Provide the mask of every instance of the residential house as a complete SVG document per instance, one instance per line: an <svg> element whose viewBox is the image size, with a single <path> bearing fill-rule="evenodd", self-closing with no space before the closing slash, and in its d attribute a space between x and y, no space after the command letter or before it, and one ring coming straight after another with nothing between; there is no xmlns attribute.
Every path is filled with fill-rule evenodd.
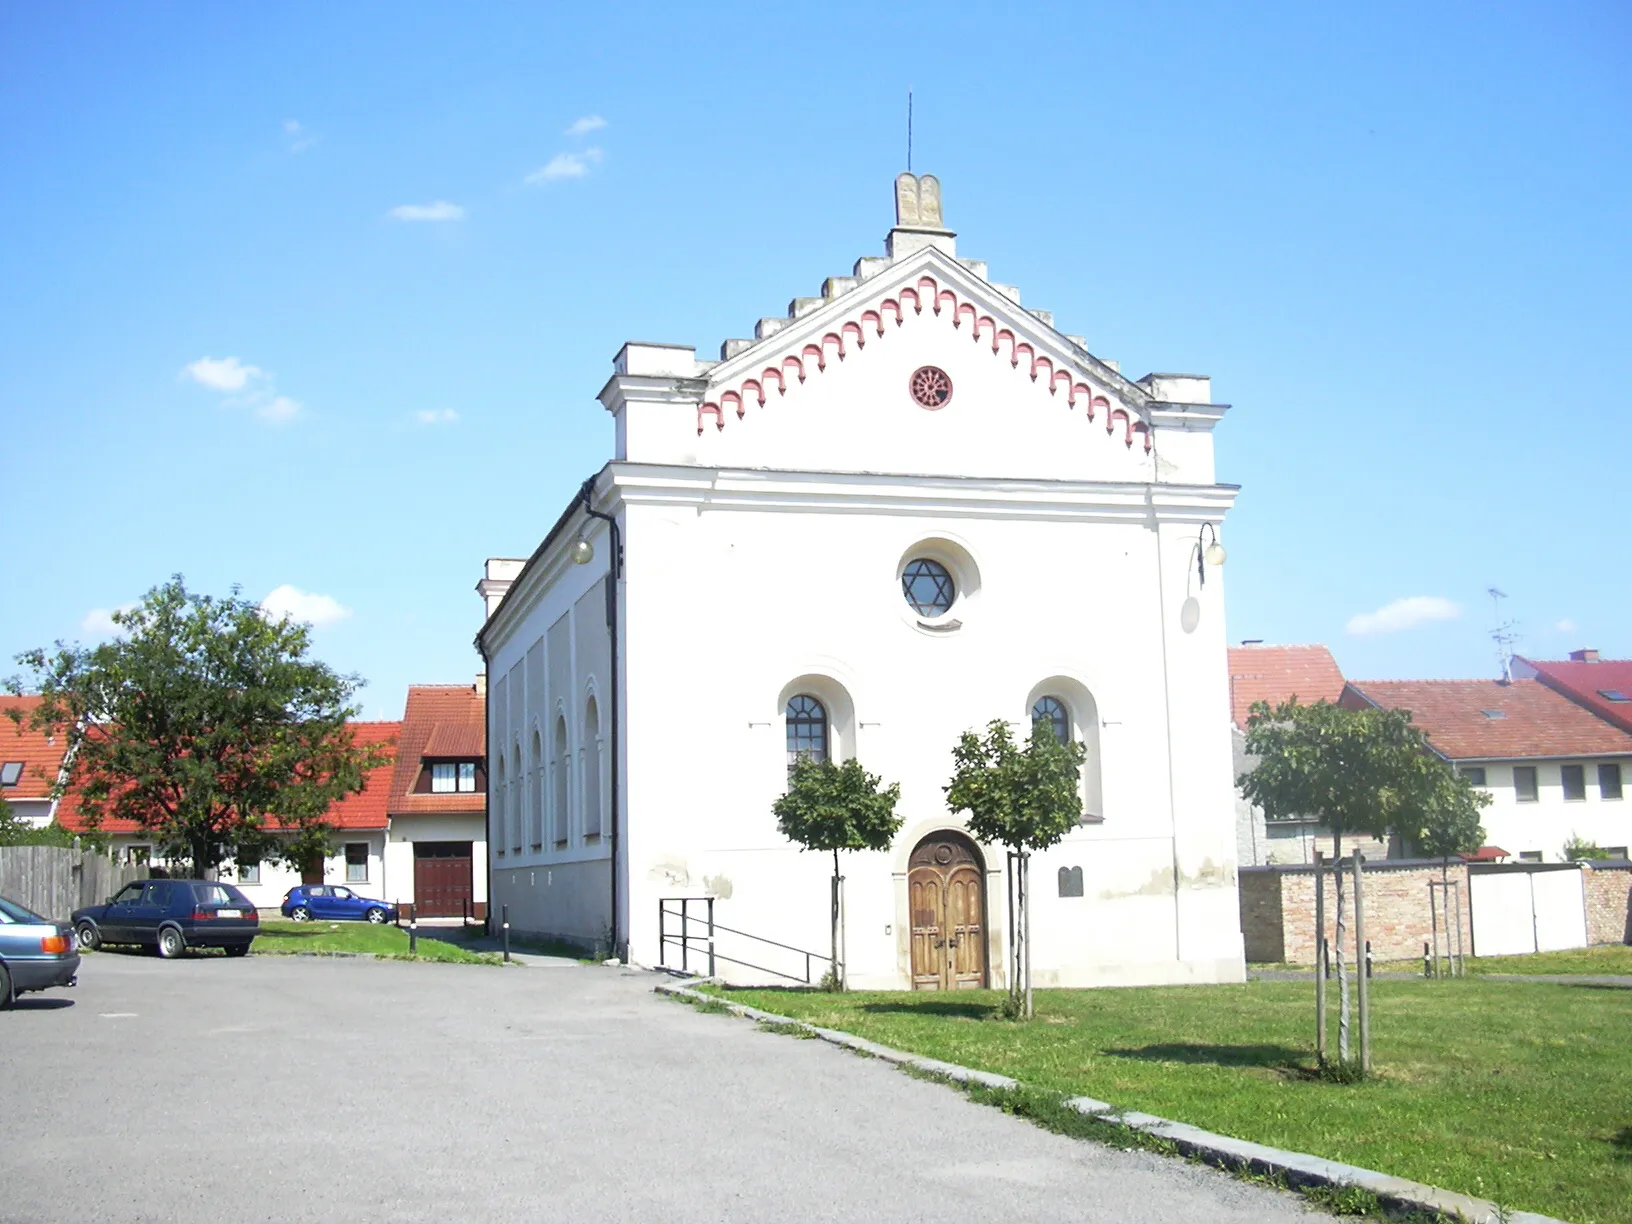
<svg viewBox="0 0 1632 1224"><path fill-rule="evenodd" d="M11 808L14 816L40 827L50 824L57 811L51 793L62 767L66 748L66 736L49 736L28 726L27 721L41 701L38 696L0 696L0 796ZM10 716L14 712L24 720L15 724Z"/></svg>
<svg viewBox="0 0 1632 1224"><path fill-rule="evenodd" d="M1487 848L1481 858L1515 857L1521 861L1563 862L1565 842L1575 838L1594 843L1623 859L1632 840L1632 807L1623 796L1632 779L1632 731L1605 720L1588 705L1571 699L1536 679L1518 678L1511 681L1477 680L1349 681L1342 696L1344 705L1410 710L1414 723L1426 733L1430 746L1493 798L1482 814Z"/></svg>
<svg viewBox="0 0 1632 1224"><path fill-rule="evenodd" d="M1242 981L1219 528L1237 493L1215 476L1212 431L1225 414L1204 375L1151 374L1133 381L957 249L933 175L896 180L896 220L880 257L867 257L703 361L687 346L628 342L598 398L611 417L608 462L567 504L529 559L493 559L480 585L490 615L477 640L489 673L488 736L493 758L490 852L494 904L507 904L512 928L612 949L647 965L672 960L678 906L764 940L820 952L828 943L830 856L804 852L780 834L772 810L795 759L851 759L900 787L901 829L889 849L843 857L849 980L868 989L994 987L1011 978L1005 928L1013 879L1003 846L976 843L944 795L959 734L1004 718L1024 736L1037 720L1084 746L1081 825L1031 861L1032 969L1039 986ZM823 961L721 933L718 968L737 981L820 975ZM489 482L536 483L526 454L496 445Z"/></svg>
<svg viewBox="0 0 1632 1224"><path fill-rule="evenodd" d="M1319 644L1271 645L1249 641L1228 650L1234 772L1237 777L1254 769L1259 761L1246 753L1245 728L1252 706L1261 701L1275 707L1293 698L1306 706L1322 701L1336 703L1342 696L1345 680L1328 647ZM1267 821L1261 808L1251 803L1237 788L1235 803L1238 863L1243 867L1313 862L1316 850L1331 858L1334 850L1330 833L1313 818ZM1357 849L1370 858L1386 857L1388 843L1365 835L1344 835L1340 852L1346 856Z"/></svg>
<svg viewBox="0 0 1632 1224"><path fill-rule="evenodd" d="M392 898L415 903L417 914L424 917L485 916L487 898L486 855L487 763L485 745L485 695L480 684L468 685L416 685L409 688L386 808L389 818L383 867Z"/></svg>
<svg viewBox="0 0 1632 1224"><path fill-rule="evenodd" d="M1568 661L1536 661L1521 657L1514 657L1512 671L1515 678L1533 678L1620 728L1632 733L1632 660L1601 660L1596 649L1581 649L1571 652Z"/></svg>

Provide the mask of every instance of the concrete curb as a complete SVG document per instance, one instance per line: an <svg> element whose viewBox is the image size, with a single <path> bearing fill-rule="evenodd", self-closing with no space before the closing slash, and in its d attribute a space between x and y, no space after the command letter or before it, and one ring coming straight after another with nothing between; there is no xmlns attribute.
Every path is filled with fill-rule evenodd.
<svg viewBox="0 0 1632 1224"><path fill-rule="evenodd" d="M1293 1186L1361 1186L1392 1207L1434 1212L1475 1224L1569 1224L1556 1218L1528 1212L1503 1212L1492 1202L1304 1153L1292 1152L1209 1132L1199 1128L1144 1113L1117 1110L1113 1105L1086 1096L1066 1100L1066 1106L1111 1124L1137 1130L1172 1141L1182 1153L1231 1170L1247 1169L1257 1173L1280 1174ZM1020 1087L1014 1079L896 1050L842 1031L827 1029L697 991L691 987L718 981L707 977L655 985L659 993L722 1006L732 1014L758 1021L797 1026L822 1040L899 1065L903 1065L958 1081L996 1088Z"/></svg>

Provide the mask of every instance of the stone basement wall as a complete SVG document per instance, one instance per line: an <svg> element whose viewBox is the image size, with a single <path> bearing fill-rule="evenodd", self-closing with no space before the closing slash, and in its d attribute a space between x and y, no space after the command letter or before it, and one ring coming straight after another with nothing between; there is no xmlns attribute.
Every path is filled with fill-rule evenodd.
<svg viewBox="0 0 1632 1224"><path fill-rule="evenodd" d="M1632 944L1632 891L1632 861L1598 861L1587 864L1590 869L1584 873L1588 934L1591 944ZM1243 900L1243 920L1245 924L1245 904Z"/></svg>
<svg viewBox="0 0 1632 1224"><path fill-rule="evenodd" d="M1312 965L1315 961L1314 916L1314 867L1296 865L1239 869L1241 920L1247 961L1257 963L1283 962ZM1428 882L1441 880L1441 863L1418 860L1381 860L1365 863L1365 932L1376 960L1420 959L1424 942L1432 939ZM1468 897L1468 873L1465 864L1454 863L1447 877L1459 885L1464 950L1471 952L1472 931ZM1335 884L1329 869L1324 873L1326 937L1335 942ZM1345 875L1345 907L1348 929L1346 959L1353 963L1354 945L1352 876ZM1442 926L1440 947L1445 952L1445 934ZM1626 902L1623 887L1622 914Z"/></svg>

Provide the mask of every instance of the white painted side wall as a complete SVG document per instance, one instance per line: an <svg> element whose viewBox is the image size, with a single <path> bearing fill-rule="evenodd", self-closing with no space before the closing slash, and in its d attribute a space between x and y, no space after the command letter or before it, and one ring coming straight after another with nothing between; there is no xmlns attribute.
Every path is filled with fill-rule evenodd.
<svg viewBox="0 0 1632 1224"><path fill-rule="evenodd" d="M1632 757L1609 758L1620 766L1624 799L1603 799L1597 777L1598 758L1575 761L1457 761L1459 767L1478 765L1486 769L1486 789L1493 800L1480 814L1486 833L1486 844L1499 846L1516 857L1524 853L1540 853L1544 862L1564 862L1563 845L1573 835L1601 846L1632 846ZM1516 765L1535 765L1538 776L1538 799L1534 802L1518 802L1512 773ZM1574 763L1585 766L1586 794L1585 800L1564 800L1561 766Z"/></svg>

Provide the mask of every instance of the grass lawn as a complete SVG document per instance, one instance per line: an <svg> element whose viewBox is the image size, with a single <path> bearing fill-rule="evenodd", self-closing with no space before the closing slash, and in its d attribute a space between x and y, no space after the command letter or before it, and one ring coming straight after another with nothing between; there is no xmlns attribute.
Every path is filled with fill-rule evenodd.
<svg viewBox="0 0 1632 1224"><path fill-rule="evenodd" d="M1312 983L1261 981L1242 985L1036 992L1038 1020L1022 1026L995 1018L996 992L945 995L731 990L732 999L934 1057L1012 1076L1030 1086L1093 1097L1242 1138L1331 1158L1586 1224L1632 1219L1632 991L1520 982L1373 980L1373 1056L1381 1076L1363 1085L1336 1085L1313 1078Z"/></svg>
<svg viewBox="0 0 1632 1224"><path fill-rule="evenodd" d="M1605 974L1632 975L1632 945L1608 945L1581 949L1503 957L1469 958L1466 965L1470 973L1552 974Z"/></svg>
<svg viewBox="0 0 1632 1224"><path fill-rule="evenodd" d="M337 952L368 953L396 959L410 959L408 932L389 924L375 925L364 922L322 922L263 921L252 949L253 954L290 954L300 952ZM498 954L472 952L454 943L420 936L417 957L411 959L476 964L501 964Z"/></svg>

